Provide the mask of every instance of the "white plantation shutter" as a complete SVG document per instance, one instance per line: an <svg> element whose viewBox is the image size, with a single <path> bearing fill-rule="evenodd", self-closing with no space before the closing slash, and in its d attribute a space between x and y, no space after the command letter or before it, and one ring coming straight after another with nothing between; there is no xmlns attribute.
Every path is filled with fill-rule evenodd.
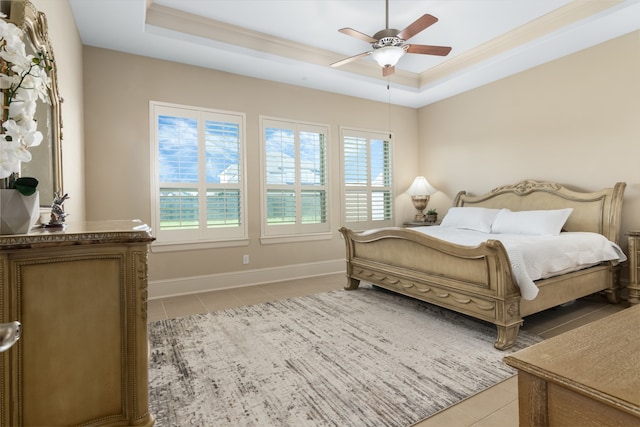
<svg viewBox="0 0 640 427"><path fill-rule="evenodd" d="M171 221L161 221L160 226L162 230L180 230L197 229L199 226L198 221L199 213L198 194L197 190L185 188L172 188L168 185L160 189L159 195L160 199L160 218L163 219L171 218Z"/></svg>
<svg viewBox="0 0 640 427"><path fill-rule="evenodd" d="M390 142L388 140L380 139L372 139L369 141L370 151L370 175L372 190L371 203L372 215L371 219L374 221L386 221L392 219L391 174L391 165Z"/></svg>
<svg viewBox="0 0 640 427"><path fill-rule="evenodd" d="M368 192L365 190L353 190L347 189L345 192L346 195L345 200L345 222L365 222L369 220L368 212L369 202Z"/></svg>
<svg viewBox="0 0 640 427"><path fill-rule="evenodd" d="M240 165L241 144L240 123L230 120L229 116L221 117L217 115L207 116L205 123L205 173L207 185L207 195L206 208L207 216L206 227L219 229L226 228L239 228L241 224L242 209L240 184L242 184Z"/></svg>
<svg viewBox="0 0 640 427"><path fill-rule="evenodd" d="M300 195L301 199L301 211L305 213L301 218L301 224L327 224L326 199L326 190L302 190Z"/></svg>
<svg viewBox="0 0 640 427"><path fill-rule="evenodd" d="M391 144L387 133L366 132L342 128L344 216L345 225L359 229L386 226L392 225L393 215L391 156Z"/></svg>
<svg viewBox="0 0 640 427"><path fill-rule="evenodd" d="M214 241L246 238L244 177L244 114L234 113L157 103L151 102L153 140L154 164L156 170L154 182L154 215L153 226L159 242L185 242Z"/></svg>
<svg viewBox="0 0 640 427"><path fill-rule="evenodd" d="M283 224L296 225L296 194L294 191L273 189L267 189L267 224L272 225Z"/></svg>
<svg viewBox="0 0 640 427"><path fill-rule="evenodd" d="M324 126L262 117L261 122L263 145L263 181L265 189L263 196L263 222L262 237L306 235L317 233L328 233L330 229L327 212L328 205L327 164L327 141L328 127Z"/></svg>
<svg viewBox="0 0 640 427"><path fill-rule="evenodd" d="M239 189L225 188L208 188L207 193L207 228L215 228L238 227L241 225L241 210L242 204L240 198L241 193Z"/></svg>

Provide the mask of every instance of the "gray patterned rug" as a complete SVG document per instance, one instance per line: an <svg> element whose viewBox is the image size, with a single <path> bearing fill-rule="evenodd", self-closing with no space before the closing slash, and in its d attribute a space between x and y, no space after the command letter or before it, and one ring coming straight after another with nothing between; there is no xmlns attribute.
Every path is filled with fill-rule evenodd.
<svg viewBox="0 0 640 427"><path fill-rule="evenodd" d="M502 362L504 355L542 340L522 331L514 349L504 353L493 348L496 332L495 327L430 305L363 285L358 291L338 291L225 310L217 312L149 323L149 333L152 349L150 365L150 406L158 427L171 426L236 427L301 426L409 426L514 375L515 371Z"/></svg>

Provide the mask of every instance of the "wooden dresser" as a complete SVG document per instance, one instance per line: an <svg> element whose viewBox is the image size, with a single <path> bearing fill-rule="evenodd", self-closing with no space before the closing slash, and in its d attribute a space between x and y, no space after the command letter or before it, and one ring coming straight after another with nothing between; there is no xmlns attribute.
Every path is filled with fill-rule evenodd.
<svg viewBox="0 0 640 427"><path fill-rule="evenodd" d="M629 283L627 287L629 294L629 304L640 304L640 231L633 231L628 233L629 257Z"/></svg>
<svg viewBox="0 0 640 427"><path fill-rule="evenodd" d="M153 240L149 227L137 221L107 221L96 223L70 224L64 229L36 229L27 235L0 236L0 322L20 321L23 327L21 339L10 349L0 355L0 425L5 426L152 426L154 421L148 407L147 268L148 245Z"/></svg>
<svg viewBox="0 0 640 427"><path fill-rule="evenodd" d="M640 426L640 305L636 305L602 319L562 334L505 357L504 361L518 370L519 426Z"/></svg>

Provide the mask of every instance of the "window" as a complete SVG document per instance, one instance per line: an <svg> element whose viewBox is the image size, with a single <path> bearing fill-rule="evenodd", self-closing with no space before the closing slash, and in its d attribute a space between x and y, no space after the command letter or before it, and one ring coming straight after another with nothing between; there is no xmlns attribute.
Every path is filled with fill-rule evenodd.
<svg viewBox="0 0 640 427"><path fill-rule="evenodd" d="M244 114L164 104L151 102L151 107L154 162L152 167L155 183L152 194L154 219L153 226L159 242L192 242L215 241L246 238L244 170Z"/></svg>
<svg viewBox="0 0 640 427"><path fill-rule="evenodd" d="M391 161L391 145L389 133L367 132L343 128L341 134L342 143L343 163L344 220L345 224L358 229L372 228L393 225L393 207Z"/></svg>
<svg viewBox="0 0 640 427"><path fill-rule="evenodd" d="M329 232L328 210L327 161L327 142L328 126L301 123L262 117L261 124L263 143L263 220L262 229L263 236L283 236L304 235Z"/></svg>

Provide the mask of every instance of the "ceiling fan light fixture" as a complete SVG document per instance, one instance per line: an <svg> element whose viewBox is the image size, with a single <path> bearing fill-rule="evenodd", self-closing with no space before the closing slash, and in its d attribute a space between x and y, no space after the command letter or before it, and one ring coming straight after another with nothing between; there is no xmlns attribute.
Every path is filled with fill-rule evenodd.
<svg viewBox="0 0 640 427"><path fill-rule="evenodd" d="M399 60L406 52L404 48L400 46L388 46L380 48L374 50L371 55L380 67L388 67L395 66Z"/></svg>

